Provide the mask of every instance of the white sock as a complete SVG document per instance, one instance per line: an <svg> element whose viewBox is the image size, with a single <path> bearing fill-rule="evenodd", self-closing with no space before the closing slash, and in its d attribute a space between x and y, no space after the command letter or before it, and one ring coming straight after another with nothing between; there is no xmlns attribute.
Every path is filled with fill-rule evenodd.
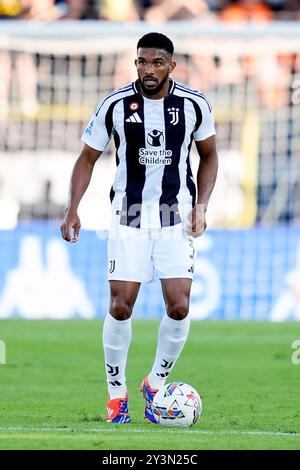
<svg viewBox="0 0 300 470"><path fill-rule="evenodd" d="M104 321L103 330L103 343L105 362L105 367L108 387L108 391L110 398L123 398L126 394L127 390L125 373L128 351L131 340L131 319L123 320L117 320L108 313Z"/></svg>
<svg viewBox="0 0 300 470"><path fill-rule="evenodd" d="M176 361L180 355L188 337L190 322L189 315L182 320L177 320L171 319L166 313L161 321L158 334L158 341L155 360L151 371L148 377L150 387L155 388L159 388L164 385L169 374L174 366Z"/></svg>

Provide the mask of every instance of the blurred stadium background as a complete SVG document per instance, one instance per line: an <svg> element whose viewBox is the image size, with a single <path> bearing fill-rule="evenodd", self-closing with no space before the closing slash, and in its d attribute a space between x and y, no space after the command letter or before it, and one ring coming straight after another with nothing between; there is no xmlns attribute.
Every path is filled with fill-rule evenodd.
<svg viewBox="0 0 300 470"><path fill-rule="evenodd" d="M207 233L199 240L191 309L194 319L300 320L300 2L295 0L243 1L209 0L112 1L66 0L0 0L0 319L9 317L62 319L104 317L107 311L108 291L106 280L106 233L110 217L109 190L115 170L114 150L111 146L97 163L91 185L79 209L83 227L79 243L73 246L60 239L59 228L66 202L70 172L81 147L80 136L99 100L109 91L135 79L134 61L136 41L147 31L161 31L170 36L175 44L177 67L173 77L206 93L213 105L216 120L220 167L218 179L209 209ZM155 318L162 315L162 302L159 282L142 287L135 311L135 318ZM192 153L193 162L197 165L197 156Z"/></svg>

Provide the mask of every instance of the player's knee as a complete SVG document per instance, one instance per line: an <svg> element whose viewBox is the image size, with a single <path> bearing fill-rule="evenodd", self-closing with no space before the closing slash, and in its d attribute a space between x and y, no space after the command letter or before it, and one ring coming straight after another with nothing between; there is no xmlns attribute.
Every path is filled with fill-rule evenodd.
<svg viewBox="0 0 300 470"><path fill-rule="evenodd" d="M124 300L120 300L116 299L112 298L114 299L111 299L110 308L110 314L115 318L119 320L124 320L129 319L132 313L132 305Z"/></svg>
<svg viewBox="0 0 300 470"><path fill-rule="evenodd" d="M184 319L188 314L189 310L189 304L188 300L184 299L179 301L172 303L167 306L167 313L170 318L178 320Z"/></svg>

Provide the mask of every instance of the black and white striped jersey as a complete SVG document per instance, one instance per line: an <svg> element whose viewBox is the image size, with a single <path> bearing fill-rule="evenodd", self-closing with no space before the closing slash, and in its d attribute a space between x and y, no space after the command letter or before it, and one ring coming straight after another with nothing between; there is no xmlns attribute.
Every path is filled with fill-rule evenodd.
<svg viewBox="0 0 300 470"><path fill-rule="evenodd" d="M113 136L116 149L116 157L117 169L110 195L113 207L121 215L120 223L140 228L156 228L180 223L195 203L196 189L192 174L189 158L192 141L201 141L215 134L214 122L210 105L203 94L183 84L170 80L169 94L161 99L148 99L139 92L136 82L116 90L102 100L88 124L81 138L89 147L103 151Z"/></svg>

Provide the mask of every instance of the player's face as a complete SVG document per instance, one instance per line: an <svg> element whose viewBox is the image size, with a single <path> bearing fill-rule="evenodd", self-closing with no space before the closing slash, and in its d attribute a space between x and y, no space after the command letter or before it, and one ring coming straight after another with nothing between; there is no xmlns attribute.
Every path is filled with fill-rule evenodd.
<svg viewBox="0 0 300 470"><path fill-rule="evenodd" d="M137 52L137 59L135 60L138 76L143 93L150 96L159 95L161 91L162 96L167 93L169 84L168 83L169 75L173 70L176 64L172 59L171 55L162 49L150 48L139 48Z"/></svg>

